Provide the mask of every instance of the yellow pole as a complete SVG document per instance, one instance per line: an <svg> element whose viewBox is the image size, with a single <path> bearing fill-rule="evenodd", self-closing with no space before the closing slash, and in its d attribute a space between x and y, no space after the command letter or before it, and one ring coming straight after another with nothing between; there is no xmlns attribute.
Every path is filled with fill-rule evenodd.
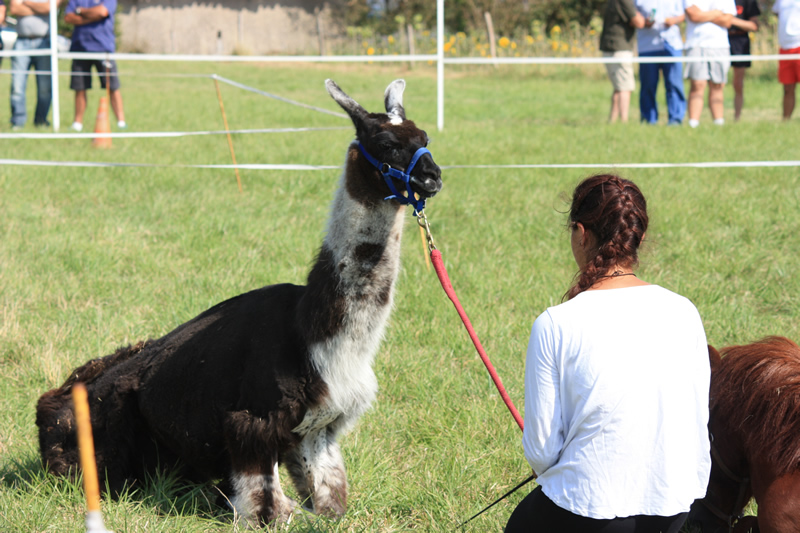
<svg viewBox="0 0 800 533"><path fill-rule="evenodd" d="M428 272L431 268L431 263L430 258L428 252L428 247L426 239L425 229L421 226L419 228L422 242L423 250L423 254Z"/></svg>
<svg viewBox="0 0 800 533"><path fill-rule="evenodd" d="M81 464L83 473L83 482L88 512L100 511L100 497L97 470L90 418L87 389L83 383L76 383L72 389L72 393L77 430Z"/></svg>
<svg viewBox="0 0 800 533"><path fill-rule="evenodd" d="M239 189L240 194L242 191L242 186L238 168L231 136L229 130L228 123L220 90L218 80L214 76L214 80L217 94L223 120L229 146Z"/></svg>
<svg viewBox="0 0 800 533"><path fill-rule="evenodd" d="M72 389L72 394L77 432L80 459L83 475L84 490L87 506L87 511L85 520L87 533L112 533L105 528L100 510L100 495L94 444L92 433L87 390L83 383L76 383Z"/></svg>

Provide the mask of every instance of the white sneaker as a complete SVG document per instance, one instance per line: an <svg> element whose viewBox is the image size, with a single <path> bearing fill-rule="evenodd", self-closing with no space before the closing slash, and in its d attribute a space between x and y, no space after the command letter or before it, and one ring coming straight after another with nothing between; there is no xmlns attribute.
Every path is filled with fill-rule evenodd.
<svg viewBox="0 0 800 533"><path fill-rule="evenodd" d="M125 121L123 120L120 121L119 120L117 125L119 129L123 130L127 128L127 125Z"/></svg>
<svg viewBox="0 0 800 533"><path fill-rule="evenodd" d="M77 132L81 132L83 127L83 124L78 122L73 122L71 126L71 129Z"/></svg>
<svg viewBox="0 0 800 533"><path fill-rule="evenodd" d="M691 128L697 128L699 125L699 120L690 119L688 122L688 123Z"/></svg>

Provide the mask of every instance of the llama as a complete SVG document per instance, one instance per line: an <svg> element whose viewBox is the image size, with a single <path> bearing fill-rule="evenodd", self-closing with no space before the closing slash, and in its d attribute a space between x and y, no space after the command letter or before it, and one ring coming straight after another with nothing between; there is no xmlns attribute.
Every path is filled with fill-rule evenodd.
<svg viewBox="0 0 800 533"><path fill-rule="evenodd" d="M42 458L50 472L59 475L75 474L79 460L69 393L74 382L84 382L88 388L98 467L104 482L115 492L161 465L180 464L182 476L194 481L223 480L219 486L237 516L253 527L288 520L297 504L282 492L277 466L284 463L306 510L336 518L346 511L347 487L345 468L337 441L369 407L378 392L372 365L390 313L398 270L405 202L418 207L442 188L441 173L427 149L427 134L406 118L403 103L404 80L389 83L384 95L386 113L369 113L330 80L325 81L329 94L348 113L355 127L357 137L349 146L324 239L305 286L279 284L256 289L216 305L161 338L118 349L116 353L90 361L75 370L62 386L44 394L37 403L37 421ZM404 168L408 197L397 192L388 175Z"/></svg>

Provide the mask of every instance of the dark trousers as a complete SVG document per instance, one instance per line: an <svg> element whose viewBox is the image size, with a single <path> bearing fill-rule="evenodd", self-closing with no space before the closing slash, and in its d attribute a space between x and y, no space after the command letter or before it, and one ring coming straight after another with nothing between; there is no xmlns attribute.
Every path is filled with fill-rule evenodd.
<svg viewBox="0 0 800 533"><path fill-rule="evenodd" d="M504 533L678 533L689 513L666 517L641 515L608 519L593 519L574 514L556 505L543 493L541 487L536 487L516 508L509 519Z"/></svg>
<svg viewBox="0 0 800 533"><path fill-rule="evenodd" d="M663 77L666 94L666 99L669 124L680 124L685 116L687 104L684 91L684 82L682 74L682 63L640 63L640 80L641 84L640 103L641 121L653 124L658 123L658 112L656 100L656 92L659 80L659 73ZM640 57L682 57L682 51L674 49L665 43L665 50L660 52L653 52L641 53Z"/></svg>

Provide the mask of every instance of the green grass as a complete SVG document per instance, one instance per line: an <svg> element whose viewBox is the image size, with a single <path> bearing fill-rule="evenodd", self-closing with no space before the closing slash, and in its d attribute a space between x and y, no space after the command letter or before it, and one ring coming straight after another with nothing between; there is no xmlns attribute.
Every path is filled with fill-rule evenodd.
<svg viewBox="0 0 800 533"><path fill-rule="evenodd" d="M99 168L0 166L0 531L82 531L83 510L80 486L44 474L39 461L34 408L39 395L62 382L75 366L137 340L162 335L220 300L272 282L303 282L321 240L338 171L241 171L245 191L239 194L233 171L171 167ZM779 122L781 88L767 70L748 77L744 118L733 124L731 89L726 89L726 127L713 127L706 111L699 129L640 126L635 104L629 125L605 125L610 87L601 69L516 68L448 69L445 131L436 131L435 76L430 67L305 65L163 64L121 64L122 82L128 121L133 131L216 130L223 128L215 89L210 79L163 77L169 73L216 73L294 100L338 111L322 84L330 76L369 110L380 110L384 87L395 77L407 78L406 111L434 139L431 149L439 165L597 163L605 171L620 163L764 160L798 160L799 121ZM295 531L449 531L528 475L517 428L506 411L434 274L426 269L416 223L409 213L395 312L375 366L381 388L376 405L342 442L350 483L349 511L338 523L302 514L292 524ZM639 276L690 297L701 311L710 343L720 346L777 334L800 340L800 172L791 168L767 168L622 170L643 187L652 218ZM524 353L531 323L548 306L557 304L575 272L564 225L565 195L592 169L453 169L444 171L445 188L425 210L455 287L514 402L522 409ZM160 475L117 501L103 501L107 525L116 531L229 531L229 516L214 507L215 490ZM224 136L173 139L115 139L111 150L95 150L87 140L2 140L0 158L175 164L227 164L231 159ZM319 132L233 136L239 163L341 164L352 129ZM222 85L230 128L349 126L348 121L296 107ZM474 521L470 531L498 531L525 489ZM61 79L62 125L71 123L72 94ZM93 92L86 121L91 130L99 90ZM0 94L9 94L7 77L0 79Z"/></svg>

